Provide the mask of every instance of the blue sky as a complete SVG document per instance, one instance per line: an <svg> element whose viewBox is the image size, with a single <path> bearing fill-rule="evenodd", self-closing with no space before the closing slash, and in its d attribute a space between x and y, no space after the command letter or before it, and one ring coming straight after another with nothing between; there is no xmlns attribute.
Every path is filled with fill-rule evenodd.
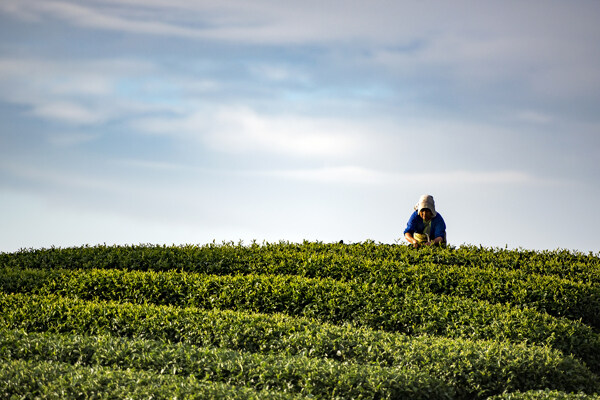
<svg viewBox="0 0 600 400"><path fill-rule="evenodd" d="M0 10L0 250L106 244L179 244L231 241L366 241L397 243L420 194L431 193L447 223L449 243L542 250L565 249L597 252L600 196L600 49L600 2L590 1L333 1L47 0L2 0Z"/></svg>

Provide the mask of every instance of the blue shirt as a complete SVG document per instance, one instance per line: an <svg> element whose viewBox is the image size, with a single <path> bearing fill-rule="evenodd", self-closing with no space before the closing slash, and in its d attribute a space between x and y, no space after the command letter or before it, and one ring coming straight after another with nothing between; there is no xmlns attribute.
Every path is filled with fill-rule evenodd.
<svg viewBox="0 0 600 400"><path fill-rule="evenodd" d="M431 228L429 237L433 240L438 237L446 238L446 225L444 220L439 212L435 216L431 221ZM413 234L416 233L423 233L425 226L423 219L419 216L417 211L414 211L410 217L408 221L406 229L404 230L404 234L409 233Z"/></svg>

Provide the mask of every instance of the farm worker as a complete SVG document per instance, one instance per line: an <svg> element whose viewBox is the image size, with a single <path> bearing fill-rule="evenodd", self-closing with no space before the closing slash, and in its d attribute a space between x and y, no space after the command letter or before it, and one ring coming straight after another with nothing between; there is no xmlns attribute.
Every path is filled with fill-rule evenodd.
<svg viewBox="0 0 600 400"><path fill-rule="evenodd" d="M409 219L404 234L405 239L412 244L415 248L424 245L430 246L433 245L446 244L446 225L441 215L436 212L433 196L429 195L422 195L414 208L415 210Z"/></svg>

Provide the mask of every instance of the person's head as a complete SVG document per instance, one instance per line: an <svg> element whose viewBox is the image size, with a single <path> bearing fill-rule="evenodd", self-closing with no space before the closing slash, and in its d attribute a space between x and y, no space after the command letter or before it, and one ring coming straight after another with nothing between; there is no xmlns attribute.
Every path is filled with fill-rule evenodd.
<svg viewBox="0 0 600 400"><path fill-rule="evenodd" d="M433 218L433 214L431 210L428 208L423 208L418 211L419 216L425 221L427 222Z"/></svg>
<svg viewBox="0 0 600 400"><path fill-rule="evenodd" d="M418 214L426 221L427 221L435 217L437 214L435 210L435 203L432 195L422 195L419 200L415 208Z"/></svg>

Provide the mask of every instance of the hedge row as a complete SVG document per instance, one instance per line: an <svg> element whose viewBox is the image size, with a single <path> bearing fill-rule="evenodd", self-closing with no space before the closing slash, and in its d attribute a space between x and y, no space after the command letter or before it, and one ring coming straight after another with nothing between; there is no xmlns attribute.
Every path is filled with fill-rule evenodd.
<svg viewBox="0 0 600 400"><path fill-rule="evenodd" d="M107 268L167 271L173 269L195 272L228 274L235 273L280 273L319 276L322 271L359 276L364 273L364 265L370 263L393 262L402 265L436 264L440 265L515 270L522 270L528 273L550 275L579 282L600 285L600 255L577 253L562 250L538 252L533 251L493 249L470 246L439 248L415 250L408 246L379 244L368 241L349 245L306 242L299 244L285 242L243 245L230 243L217 244L176 246L137 245L133 246L87 246L76 248L24 249L14 253L0 253L0 266L39 268Z"/></svg>
<svg viewBox="0 0 600 400"><path fill-rule="evenodd" d="M266 391L257 391L246 387L199 381L192 377L182 377L141 370L112 368L97 366L91 367L47 361L8 360L0 363L0 399L39 400L88 399L101 400L128 399L132 400L163 399L192 399L213 400L231 399L280 400L300 398L289 394Z"/></svg>
<svg viewBox="0 0 600 400"><path fill-rule="evenodd" d="M453 337L523 341L550 345L567 353L572 353L586 362L593 371L600 371L600 336L589 327L579 322L550 316L531 309L523 309L464 298L405 290L398 287L352 282L341 282L330 279L313 279L295 276L248 275L222 276L169 272L102 270L74 270L67 274L57 274L38 291L43 294L57 294L91 300L95 299L158 304L253 311L264 313L279 312L294 316L303 316L333 323L350 322L375 329L412 334L432 334Z"/></svg>
<svg viewBox="0 0 600 400"><path fill-rule="evenodd" d="M318 359L300 356L263 355L210 348L203 348L182 344L167 344L147 340L114 338L110 337L38 334L28 334L12 331L3 331L4 337L0 338L0 360L20 359L57 362L93 367L104 367L152 371L158 374L178 375L204 381L225 383L239 387L246 385L255 390L265 389L320 398L375 399L393 399L397 398L428 399L470 398L466 395L457 396L452 386L413 367L399 367L391 368L342 363L326 359Z"/></svg>
<svg viewBox="0 0 600 400"><path fill-rule="evenodd" d="M109 335L124 338L148 339L192 345L274 355L278 357L308 357L348 364L361 364L361 368L369 366L416 369L454 388L456 396L479 398L508 390L525 390L548 387L559 390L595 392L600 388L598 378L577 360L549 347L494 341L478 341L425 336L415 337L354 327L350 325L339 326L319 323L308 319L287 317L283 315L265 315L237 312L163 306L124 304L109 302L91 302L54 296L20 295L0 295L0 325L7 329L21 329L28 332L75 333L90 335ZM135 352L138 356L150 353L143 351ZM19 348L25 346L7 346L7 348Z"/></svg>
<svg viewBox="0 0 600 400"><path fill-rule="evenodd" d="M534 391L520 392L511 392L489 397L488 400L600 400L600 395L590 395L583 393L569 393L553 390L532 390Z"/></svg>
<svg viewBox="0 0 600 400"><path fill-rule="evenodd" d="M579 319L593 327L600 328L600 286L577 282L552 276L536 274L520 270L511 270L435 264L422 264L411 266L400 265L395 262L384 262L371 271L378 275L368 277L371 282L392 285L414 290L465 297L499 303L534 308L554 316L578 320Z"/></svg>
<svg viewBox="0 0 600 400"><path fill-rule="evenodd" d="M555 277L527 273L521 270L511 271L428 264L413 266L402 266L397 263L384 263L376 269L371 269L369 274L346 280L357 283L364 282L377 285L391 285L413 291L417 290L434 293L468 297L474 299L486 300L492 303L501 303L534 308L554 316L572 319L580 319L585 323L600 329L600 287L571 281ZM37 290L48 281L72 274L79 276L86 273L80 270L60 269L25 269L3 268L0 272L0 290L7 292L24 292ZM329 271L323 271L322 276L334 278Z"/></svg>

